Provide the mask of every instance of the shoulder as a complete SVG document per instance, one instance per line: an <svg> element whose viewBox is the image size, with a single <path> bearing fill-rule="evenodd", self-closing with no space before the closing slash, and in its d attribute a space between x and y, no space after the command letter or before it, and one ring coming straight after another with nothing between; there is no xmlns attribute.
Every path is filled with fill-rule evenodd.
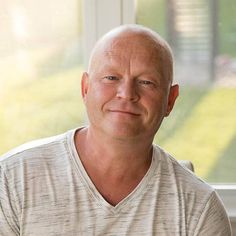
<svg viewBox="0 0 236 236"><path fill-rule="evenodd" d="M154 155L158 161L157 175L160 180L159 189L161 189L164 197L163 198L164 201L171 201L167 204L172 205L172 209L175 208L183 210L188 217L187 222L192 231L196 233L195 235L220 235L216 233L221 231L221 235L230 235L230 226L228 217L222 202L213 187L198 177L191 171L183 166L168 153L158 146L154 146ZM217 228L212 226L217 224ZM215 231L215 234L211 233Z"/></svg>
<svg viewBox="0 0 236 236"><path fill-rule="evenodd" d="M42 139L31 141L17 147L4 154L0 157L0 165L3 169L3 167L8 167L8 169L12 168L25 162L30 162L42 159L48 157L52 156L58 152L63 151L59 149L64 147L65 142L67 142L67 138L68 134L73 131L68 131L68 132L58 135Z"/></svg>
<svg viewBox="0 0 236 236"><path fill-rule="evenodd" d="M232 234L231 228L230 221L222 202L218 196L216 192L213 192L201 213L195 232L196 235L227 235L227 236Z"/></svg>
<svg viewBox="0 0 236 236"><path fill-rule="evenodd" d="M214 190L210 185L200 178L195 175L192 171L180 164L180 162L178 161L163 149L156 145L155 144L154 149L155 154L158 158L159 163L158 166L160 173L164 174L164 179L167 181L171 181L176 184L177 188L182 190L181 191L181 192L188 193L196 193L203 196L210 198L210 196L214 191Z"/></svg>

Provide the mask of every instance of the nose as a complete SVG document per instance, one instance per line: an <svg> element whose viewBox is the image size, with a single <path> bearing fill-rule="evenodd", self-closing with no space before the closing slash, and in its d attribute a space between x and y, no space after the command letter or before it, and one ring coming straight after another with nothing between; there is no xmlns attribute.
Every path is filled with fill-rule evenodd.
<svg viewBox="0 0 236 236"><path fill-rule="evenodd" d="M123 79L121 83L119 85L117 89L117 98L121 98L127 100L132 101L134 102L139 100L139 95L136 86L135 81L133 81L130 79Z"/></svg>

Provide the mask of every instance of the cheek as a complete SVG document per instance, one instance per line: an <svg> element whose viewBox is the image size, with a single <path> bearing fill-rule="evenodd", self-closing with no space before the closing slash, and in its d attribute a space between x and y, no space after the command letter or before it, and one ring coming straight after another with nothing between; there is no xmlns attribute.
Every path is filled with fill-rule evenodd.
<svg viewBox="0 0 236 236"><path fill-rule="evenodd" d="M152 96L149 97L148 101L146 101L146 106L149 111L150 116L152 116L154 120L155 119L158 119L165 116L167 107L167 99L165 95L160 93L158 95Z"/></svg>
<svg viewBox="0 0 236 236"><path fill-rule="evenodd" d="M88 92L84 100L87 107L100 107L104 105L107 102L114 97L114 89L111 88L111 87L103 85L104 84L94 83L88 90Z"/></svg>

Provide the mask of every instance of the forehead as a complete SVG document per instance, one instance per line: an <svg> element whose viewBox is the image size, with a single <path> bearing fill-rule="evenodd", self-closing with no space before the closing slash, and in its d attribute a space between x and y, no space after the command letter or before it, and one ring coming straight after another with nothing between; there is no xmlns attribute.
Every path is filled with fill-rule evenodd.
<svg viewBox="0 0 236 236"><path fill-rule="evenodd" d="M146 65L151 63L158 64L162 63L162 51L159 46L160 45L155 44L151 41L142 37L139 37L135 35L128 36L118 37L105 41L96 51L94 57L95 61L105 62L112 64L117 63L126 63L129 61L133 63L141 63Z"/></svg>
<svg viewBox="0 0 236 236"><path fill-rule="evenodd" d="M144 37L140 35L130 35L126 36L126 35L122 36L122 34L120 37L116 37L109 40L102 45L102 51L106 54L104 55L116 57L127 55L136 55L140 57L156 57L160 56L161 51L159 45L154 43L153 41L146 37Z"/></svg>
<svg viewBox="0 0 236 236"><path fill-rule="evenodd" d="M105 36L105 38L102 38L96 45L90 58L88 72L91 74L99 72L97 71L109 67L113 67L114 70L118 68L122 69L127 68L131 65L130 69L131 68L139 68L139 70L143 72L147 72L151 70L157 72L163 79L172 81L172 73L173 69L172 64L172 59L171 52L167 49L163 40L156 37L152 37L152 35L143 33L134 33L126 32L123 33Z"/></svg>

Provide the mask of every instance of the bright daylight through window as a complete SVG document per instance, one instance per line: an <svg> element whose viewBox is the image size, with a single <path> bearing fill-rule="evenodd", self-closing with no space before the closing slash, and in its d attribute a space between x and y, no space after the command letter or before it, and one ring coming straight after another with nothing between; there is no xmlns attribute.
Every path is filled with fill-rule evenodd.
<svg viewBox="0 0 236 236"><path fill-rule="evenodd" d="M80 76L82 69L82 55L83 51L82 40L82 0L72 0L68 1L58 0L49 0L31 1L25 0L19 1L15 0L11 1L0 0L0 92L0 133L1 137L0 148L0 155L12 148L30 140L57 134L79 125L83 122L84 118L83 106L80 97Z"/></svg>
<svg viewBox="0 0 236 236"><path fill-rule="evenodd" d="M180 96L173 112L170 117L166 119L155 141L168 150L178 159L182 159L191 160L194 165L196 174L211 183L236 183L236 177L235 171L236 167L236 108L235 104L236 98L236 22L235 20L236 2L233 0L219 1L211 0L207 1L203 0L196 1L192 0L187 1L177 0L137 0L137 22L150 27L165 37L170 44L174 52L175 60L175 80L181 85L180 90Z"/></svg>
<svg viewBox="0 0 236 236"><path fill-rule="evenodd" d="M179 0L136 0L137 22L155 30L167 39L173 49L175 58L175 79L180 85L180 94L173 113L165 120L155 141L167 150L177 158L191 160L194 165L196 174L211 183L236 183L235 171L236 165L236 111L235 107L236 95L236 23L235 19L236 5L235 0L200 0L196 1L192 0L185 1ZM82 69L83 49L82 39L83 35L82 18L82 0L58 1L52 0L30 1L26 0L18 1L14 0L10 1L0 0L0 129L1 138L0 147L0 155L12 148L30 140L53 135L75 127L84 122L84 109L80 95L80 77Z"/></svg>

